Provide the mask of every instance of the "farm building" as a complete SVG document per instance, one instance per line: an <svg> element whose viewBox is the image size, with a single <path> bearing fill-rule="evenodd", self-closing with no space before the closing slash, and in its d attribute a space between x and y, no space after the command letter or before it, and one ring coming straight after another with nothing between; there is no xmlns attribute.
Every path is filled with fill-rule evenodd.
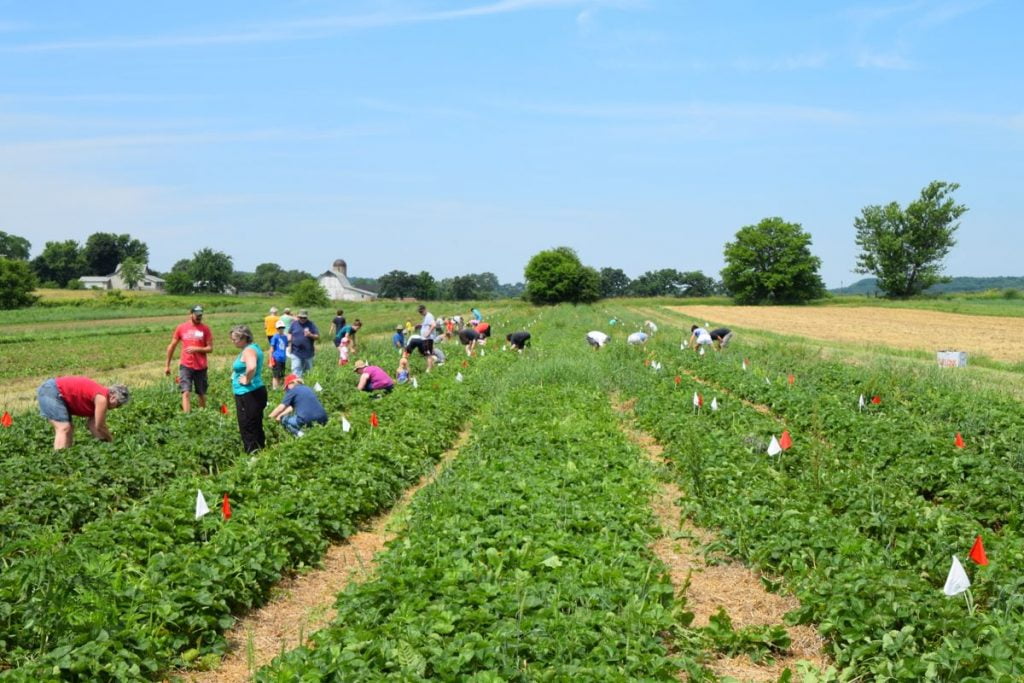
<svg viewBox="0 0 1024 683"><path fill-rule="evenodd" d="M318 278L319 284L325 289L332 300L355 301L364 301L376 299L377 295L372 292L354 287L350 282L347 276L347 263L341 259L336 259L329 270L321 274Z"/></svg>
<svg viewBox="0 0 1024 683"><path fill-rule="evenodd" d="M79 279L85 289L126 290L131 289L121 274L121 264L118 264L113 274L102 276L84 276ZM155 275L148 267L143 268L141 279L136 284L135 289L146 291L163 291L166 280Z"/></svg>

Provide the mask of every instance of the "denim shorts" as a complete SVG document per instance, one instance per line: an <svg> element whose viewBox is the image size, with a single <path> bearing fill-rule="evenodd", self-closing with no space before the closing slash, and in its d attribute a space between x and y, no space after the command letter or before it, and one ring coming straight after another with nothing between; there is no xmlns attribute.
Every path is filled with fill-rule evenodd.
<svg viewBox="0 0 1024 683"><path fill-rule="evenodd" d="M51 378L42 384L37 391L37 400L39 405L40 413L46 419L58 422L71 422L71 418L66 404L64 400L61 396L55 380Z"/></svg>

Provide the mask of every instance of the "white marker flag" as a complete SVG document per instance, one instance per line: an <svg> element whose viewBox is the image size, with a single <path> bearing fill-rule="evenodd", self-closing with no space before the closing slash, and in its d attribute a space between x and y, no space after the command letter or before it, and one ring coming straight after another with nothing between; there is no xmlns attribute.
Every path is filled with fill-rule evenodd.
<svg viewBox="0 0 1024 683"><path fill-rule="evenodd" d="M765 380L766 384L770 385L771 382L770 382L769 378L765 377Z"/></svg>
<svg viewBox="0 0 1024 683"><path fill-rule="evenodd" d="M694 407L700 408L702 402L701 401L699 394L695 391L693 395L693 399L692 400Z"/></svg>
<svg viewBox="0 0 1024 683"><path fill-rule="evenodd" d="M317 382L314 386L314 390L318 393L322 392L323 388L319 382Z"/></svg>
<svg viewBox="0 0 1024 683"><path fill-rule="evenodd" d="M718 406L717 397L714 397L710 405L713 411L717 411L718 410Z"/></svg>
<svg viewBox="0 0 1024 683"><path fill-rule="evenodd" d="M702 345L699 349L699 355L702 356L705 354L705 350L703 346Z"/></svg>
<svg viewBox="0 0 1024 683"><path fill-rule="evenodd" d="M773 435L767 449L767 453L769 456L773 456L777 455L782 452L782 448L777 438Z"/></svg>
<svg viewBox="0 0 1024 683"><path fill-rule="evenodd" d="M943 591L946 596L955 596L967 590L971 584L969 579L963 567L955 555L952 558L952 562Z"/></svg>
<svg viewBox="0 0 1024 683"><path fill-rule="evenodd" d="M859 401L858 405L860 410L863 410L865 406L865 401L864 396L862 393L859 398Z"/></svg>
<svg viewBox="0 0 1024 683"><path fill-rule="evenodd" d="M457 382L462 382L464 378L461 372L458 372L455 378Z"/></svg>
<svg viewBox="0 0 1024 683"><path fill-rule="evenodd" d="M485 354L485 350L484 349L480 349L480 355L482 358Z"/></svg>
<svg viewBox="0 0 1024 683"><path fill-rule="evenodd" d="M201 490L197 490L197 495L195 505L195 518L200 519L211 511L210 510L204 497Z"/></svg>
<svg viewBox="0 0 1024 683"><path fill-rule="evenodd" d="M504 352L507 351L507 345L503 345L502 347L502 351Z"/></svg>
<svg viewBox="0 0 1024 683"><path fill-rule="evenodd" d="M342 424L343 432L349 432L351 429L351 424L347 419L346 417L342 416Z"/></svg>
<svg viewBox="0 0 1024 683"><path fill-rule="evenodd" d="M416 378L414 376L412 379L412 385L414 389L418 389L418 382Z"/></svg>
<svg viewBox="0 0 1024 683"><path fill-rule="evenodd" d="M748 368L746 360L747 359L743 359L742 363L741 368L745 372Z"/></svg>
<svg viewBox="0 0 1024 683"><path fill-rule="evenodd" d="M685 343L681 343L680 346L680 350L686 350L687 346Z"/></svg>

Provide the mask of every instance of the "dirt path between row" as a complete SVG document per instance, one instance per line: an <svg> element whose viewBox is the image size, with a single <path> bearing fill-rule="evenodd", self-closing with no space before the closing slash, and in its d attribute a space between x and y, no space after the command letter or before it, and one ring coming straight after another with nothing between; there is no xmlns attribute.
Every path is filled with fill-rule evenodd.
<svg viewBox="0 0 1024 683"><path fill-rule="evenodd" d="M230 650L217 669L206 672L177 672L187 680L196 683L238 683L250 680L253 673L269 663L281 653L305 644L312 633L328 625L335 616L334 605L338 595L352 582L361 583L372 578L376 565L375 558L398 533L399 522L416 493L437 478L468 440L470 430L468 426L460 434L451 448L445 452L433 470L404 492L400 500L387 512L372 520L366 530L356 533L344 542L330 547L324 559L322 568L284 580L277 586L278 598L241 619L227 634Z"/></svg>
<svg viewBox="0 0 1024 683"><path fill-rule="evenodd" d="M960 350L1006 362L1024 362L1024 318L965 315L922 310L873 307L757 306L715 306L694 305L666 307L670 310L692 317L696 321L712 321L716 324L760 329L783 334L792 334L823 341L857 343L868 347L883 346L932 352L940 350Z"/></svg>
<svg viewBox="0 0 1024 683"><path fill-rule="evenodd" d="M694 525L683 517L678 501L685 495L673 482L662 482L657 493L651 501L652 509L663 533L651 546L653 551L669 570L671 580L678 593L685 593L686 608L695 615L692 626L696 628L707 626L711 617L724 607L737 629L749 626L781 625L785 614L799 607L798 601L793 596L782 596L766 591L757 572L737 562L708 564L698 547L714 540L713 534ZM787 667L797 673L797 662L804 661L821 671L831 665L824 652L824 639L810 626L785 626L792 641L789 653L770 664L755 664L747 657L719 657L708 666L718 676L729 676L744 681L775 682ZM638 446L655 465L662 466L670 463L664 458L662 446L650 435L638 430L627 422L632 409L632 402L614 403L614 407L625 419L621 427L631 441Z"/></svg>

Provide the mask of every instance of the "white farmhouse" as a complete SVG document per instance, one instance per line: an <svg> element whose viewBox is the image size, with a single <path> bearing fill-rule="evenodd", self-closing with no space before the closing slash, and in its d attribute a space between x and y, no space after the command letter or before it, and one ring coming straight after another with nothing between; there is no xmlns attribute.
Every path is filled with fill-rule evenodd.
<svg viewBox="0 0 1024 683"><path fill-rule="evenodd" d="M351 301L369 301L377 298L376 293L354 287L350 282L347 276L347 264L343 259L338 259L333 262L331 269L318 276L318 283L325 289L332 300Z"/></svg>
<svg viewBox="0 0 1024 683"><path fill-rule="evenodd" d="M129 290L130 288L121 273L121 264L118 264L114 272L106 276L84 276L79 278L85 289L124 290ZM155 275L148 267L143 268L142 276L134 289L145 291L164 291L165 280Z"/></svg>

